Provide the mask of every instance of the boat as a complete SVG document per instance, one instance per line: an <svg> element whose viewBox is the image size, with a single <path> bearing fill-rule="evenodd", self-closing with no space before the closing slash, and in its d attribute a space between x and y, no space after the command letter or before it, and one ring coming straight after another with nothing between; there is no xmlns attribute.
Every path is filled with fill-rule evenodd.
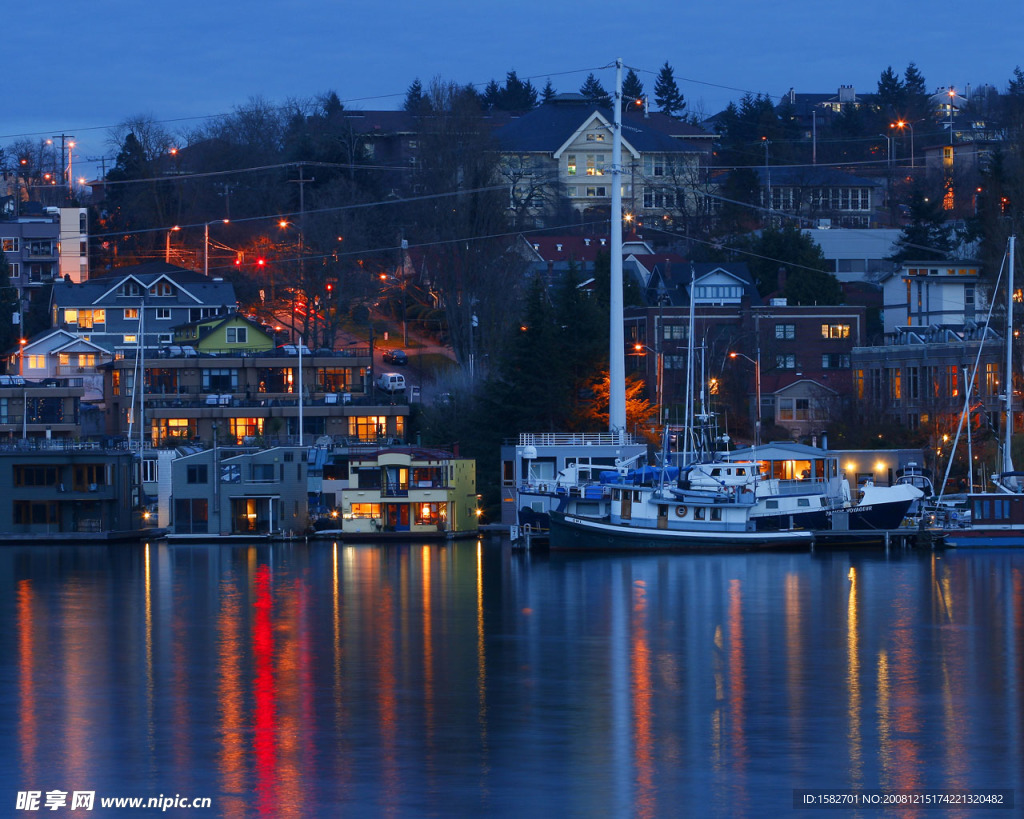
<svg viewBox="0 0 1024 819"><path fill-rule="evenodd" d="M751 514L755 506L754 494L739 487L722 490L687 489L658 482L646 485L624 483L603 485L600 497L569 498L563 507L550 513L550 549L555 550L618 550L727 551L810 547L815 535L811 529L797 528L759 529Z"/></svg>
<svg viewBox="0 0 1024 819"><path fill-rule="evenodd" d="M947 522L942 528L947 546L955 548L1024 548L1024 494L1012 494L997 491L988 493L971 493L968 500L967 518L958 525Z"/></svg>

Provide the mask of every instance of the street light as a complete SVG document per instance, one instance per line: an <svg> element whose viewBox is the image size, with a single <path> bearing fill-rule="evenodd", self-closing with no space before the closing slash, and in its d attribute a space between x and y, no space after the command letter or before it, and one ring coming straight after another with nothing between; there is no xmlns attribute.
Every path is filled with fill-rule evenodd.
<svg viewBox="0 0 1024 819"><path fill-rule="evenodd" d="M890 125L891 128L897 128L902 131L906 128L910 127L911 143L910 141L911 149L911 168L915 167L914 136L914 130L912 124L908 121L902 119Z"/></svg>
<svg viewBox="0 0 1024 819"><path fill-rule="evenodd" d="M760 347L758 346L756 354L756 360L742 353L736 352L729 352L730 358L734 359L740 357L754 364L755 368L756 417L755 434L755 446L760 446L762 421L761 412L761 376Z"/></svg>
<svg viewBox="0 0 1024 819"><path fill-rule="evenodd" d="M171 235L173 232L177 232L181 230L180 226L176 225L167 231L165 243L165 262L169 264L170 262L170 257Z"/></svg>
<svg viewBox="0 0 1024 819"><path fill-rule="evenodd" d="M643 354L642 351L646 350L655 354L656 358L656 388L655 392L656 402L659 408L659 415L664 412L663 407L664 403L663 398L663 368L664 360L663 353L644 344L638 342L634 344L634 349L637 354Z"/></svg>
<svg viewBox="0 0 1024 819"><path fill-rule="evenodd" d="M209 248L209 226L212 224L228 224L230 220L225 218L221 220L217 220L205 223L204 228L204 276L208 276Z"/></svg>
<svg viewBox="0 0 1024 819"><path fill-rule="evenodd" d="M878 135L881 136L886 140L887 148L887 167L891 167L892 163L892 138L888 135L883 133Z"/></svg>

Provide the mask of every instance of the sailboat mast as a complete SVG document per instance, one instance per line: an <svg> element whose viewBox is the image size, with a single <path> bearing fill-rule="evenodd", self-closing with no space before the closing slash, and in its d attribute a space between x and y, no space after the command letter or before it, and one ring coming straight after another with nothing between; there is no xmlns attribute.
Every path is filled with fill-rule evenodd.
<svg viewBox="0 0 1024 819"><path fill-rule="evenodd" d="M614 102L613 146L611 176L610 261L610 335L609 358L609 431L621 443L625 443L627 418L626 412L623 310L622 233L622 204L621 193L622 183L621 110L623 61L620 57L616 62L616 76Z"/></svg>
<svg viewBox="0 0 1024 819"><path fill-rule="evenodd" d="M1006 357L1005 392L1006 412L1004 425L1003 472L1013 472L1013 466L1011 454L1011 444L1013 428L1013 375L1012 362L1013 328L1014 275L1015 236L1011 235L1009 239L1008 258L1008 282L1006 338Z"/></svg>

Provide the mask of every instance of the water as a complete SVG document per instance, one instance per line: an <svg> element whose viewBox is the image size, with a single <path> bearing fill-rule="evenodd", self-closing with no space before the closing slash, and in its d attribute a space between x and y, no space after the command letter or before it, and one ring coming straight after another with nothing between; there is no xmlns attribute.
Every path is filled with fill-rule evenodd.
<svg viewBox="0 0 1024 819"><path fill-rule="evenodd" d="M96 791L93 814L62 808L44 815L100 815L100 796L210 797L212 808L165 814L203 816L582 817L749 816L792 813L794 788L1014 789L1020 805L1024 732L1024 552L579 556L514 553L498 542L448 544L229 546L8 547L0 551L0 730L0 815L13 815L18 790ZM978 809L941 815L1011 815ZM940 813L903 809L900 817Z"/></svg>

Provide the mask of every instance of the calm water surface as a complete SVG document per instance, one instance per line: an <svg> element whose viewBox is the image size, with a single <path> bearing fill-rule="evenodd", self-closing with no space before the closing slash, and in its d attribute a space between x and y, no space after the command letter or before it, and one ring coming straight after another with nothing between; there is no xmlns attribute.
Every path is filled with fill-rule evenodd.
<svg viewBox="0 0 1024 819"><path fill-rule="evenodd" d="M0 732L0 815L13 815L17 790L93 790L99 796L210 796L212 809L167 811L178 816L508 816L607 817L821 815L821 811L793 811L793 788L1012 788L1024 803L1024 553L994 552L611 556L571 557L513 552L498 541L447 545L335 545L11 547L0 550ZM973 810L940 815L1012 815L1010 811ZM65 808L28 815L91 815Z"/></svg>

